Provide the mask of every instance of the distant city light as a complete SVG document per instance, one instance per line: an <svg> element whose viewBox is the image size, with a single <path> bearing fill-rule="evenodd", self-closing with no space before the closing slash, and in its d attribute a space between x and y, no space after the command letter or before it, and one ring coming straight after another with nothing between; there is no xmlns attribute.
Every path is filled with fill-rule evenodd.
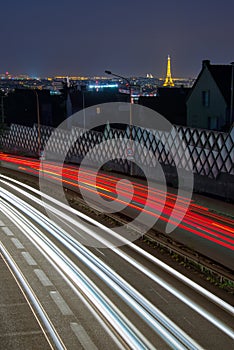
<svg viewBox="0 0 234 350"><path fill-rule="evenodd" d="M105 84L101 85L89 85L90 90L91 89L96 88L94 89L103 88L117 88L118 86L118 84Z"/></svg>
<svg viewBox="0 0 234 350"><path fill-rule="evenodd" d="M61 92L56 90L52 91L54 90L50 90L50 95L61 95Z"/></svg>

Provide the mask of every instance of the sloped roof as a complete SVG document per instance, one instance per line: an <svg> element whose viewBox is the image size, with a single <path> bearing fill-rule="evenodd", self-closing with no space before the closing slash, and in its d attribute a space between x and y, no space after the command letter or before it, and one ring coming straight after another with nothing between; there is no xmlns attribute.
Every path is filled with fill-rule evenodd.
<svg viewBox="0 0 234 350"><path fill-rule="evenodd" d="M221 92L224 98L228 105L230 105L231 89L231 84L232 66L230 65L210 65L210 64L207 66L210 72Z"/></svg>
<svg viewBox="0 0 234 350"><path fill-rule="evenodd" d="M231 98L231 86L232 66L230 65L212 65L209 60L204 60L202 65L202 69L199 74L192 88L190 93L188 94L187 101L188 101L191 95L196 87L199 80L205 68L207 68L217 85L227 104L227 106L230 106ZM234 88L233 90L233 98L234 96Z"/></svg>

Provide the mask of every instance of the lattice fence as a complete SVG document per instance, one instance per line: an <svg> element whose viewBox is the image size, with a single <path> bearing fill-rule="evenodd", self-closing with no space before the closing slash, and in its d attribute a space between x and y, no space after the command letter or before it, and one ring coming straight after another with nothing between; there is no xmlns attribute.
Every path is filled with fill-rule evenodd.
<svg viewBox="0 0 234 350"><path fill-rule="evenodd" d="M212 178L217 178L220 173L224 173L234 175L234 128L228 133L224 133L206 130L188 128L188 127L175 126L176 130L186 147L187 153L179 142L175 132L167 132L156 130L147 130L135 127L131 130L131 139L139 145L134 151L134 157L145 166L152 167L156 167L155 157L161 164L180 167L186 169L192 164L194 173ZM111 160L116 169L128 173L130 161L126 155L126 151L129 146L130 132L129 128L122 130L112 129L108 124L103 132L90 131L86 132L82 129L75 127L70 131L64 130L59 130L43 126L40 127L40 137L41 149L43 149L53 132L55 136L50 144L49 153L54 156L64 154L68 144L71 144L66 159L71 161L80 163L81 161L94 146L101 145L97 148L97 152L90 155L90 161L99 164L107 159ZM10 128L6 135L2 135L0 140L3 148L7 151L12 150L19 151L30 154L38 154L38 128L36 124L32 128L13 124ZM114 141L118 139L121 141L118 145L118 150ZM106 140L112 140L108 144Z"/></svg>

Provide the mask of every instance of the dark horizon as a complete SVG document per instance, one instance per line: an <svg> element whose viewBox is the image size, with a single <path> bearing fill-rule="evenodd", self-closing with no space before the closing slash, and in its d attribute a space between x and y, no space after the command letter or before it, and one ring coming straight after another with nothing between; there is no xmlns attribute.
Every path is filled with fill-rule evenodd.
<svg viewBox="0 0 234 350"><path fill-rule="evenodd" d="M1 19L0 23L1 37L1 48L0 73L8 72L14 75L25 74L30 76L41 77L61 75L105 76L106 69L125 76L145 76L148 72L157 77L164 77L166 73L167 54L171 55L172 77L195 78L201 70L202 60L209 59L212 64L228 64L234 60L234 50L232 45L234 28L233 18L234 4L233 0L225 0L221 2L217 0L198 1L191 3L184 0L177 2L170 0L166 2L157 2L153 0L141 1L120 0L113 3L106 0L84 2L80 0L58 1L49 1L41 0L39 4L28 0L12 0L1 4Z"/></svg>

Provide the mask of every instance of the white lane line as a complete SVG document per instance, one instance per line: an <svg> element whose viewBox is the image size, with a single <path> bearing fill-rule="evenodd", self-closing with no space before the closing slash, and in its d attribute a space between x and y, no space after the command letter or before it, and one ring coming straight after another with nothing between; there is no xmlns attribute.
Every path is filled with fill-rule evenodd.
<svg viewBox="0 0 234 350"><path fill-rule="evenodd" d="M37 265L37 264L36 262L28 252L23 252L21 253L26 261L30 266Z"/></svg>
<svg viewBox="0 0 234 350"><path fill-rule="evenodd" d="M67 228L68 226L71 231L72 232L76 233L74 234L80 236L83 240L87 241L87 238L86 238L84 233L80 232L77 231L77 228L73 228L75 227L66 222L63 221L65 220L62 220L60 216L56 214L53 215L63 224L61 225L66 225Z"/></svg>
<svg viewBox="0 0 234 350"><path fill-rule="evenodd" d="M14 236L13 232L7 227L3 227L1 228L4 233L8 236Z"/></svg>
<svg viewBox="0 0 234 350"><path fill-rule="evenodd" d="M96 250L97 251L104 256L105 256L105 254L97 248L95 248Z"/></svg>
<svg viewBox="0 0 234 350"><path fill-rule="evenodd" d="M43 271L39 269L34 269L34 273L36 274L42 285L46 287L51 286L53 286L52 282L49 279L44 272L45 271Z"/></svg>
<svg viewBox="0 0 234 350"><path fill-rule="evenodd" d="M6 226L2 220L0 220L0 226Z"/></svg>
<svg viewBox="0 0 234 350"><path fill-rule="evenodd" d="M82 326L74 322L73 321L70 325L72 330L75 334L83 348L89 350L98 350L98 349L93 342L85 330Z"/></svg>
<svg viewBox="0 0 234 350"><path fill-rule="evenodd" d="M164 302L168 304L168 300L167 300L153 288L152 287L152 291L156 293Z"/></svg>
<svg viewBox="0 0 234 350"><path fill-rule="evenodd" d="M191 326L194 327L194 324L193 324L185 317L182 318Z"/></svg>
<svg viewBox="0 0 234 350"><path fill-rule="evenodd" d="M59 292L55 291L51 291L50 294L51 297L64 316L69 315L73 315L73 313L72 311L60 294Z"/></svg>
<svg viewBox="0 0 234 350"><path fill-rule="evenodd" d="M11 240L17 249L24 249L24 247L20 241L16 238L11 238Z"/></svg>
<svg viewBox="0 0 234 350"><path fill-rule="evenodd" d="M14 332L4 333L4 335L0 337L9 338L13 337L18 336L16 337L23 336L29 336L41 334L41 330L35 331L29 330L31 331L24 331Z"/></svg>

